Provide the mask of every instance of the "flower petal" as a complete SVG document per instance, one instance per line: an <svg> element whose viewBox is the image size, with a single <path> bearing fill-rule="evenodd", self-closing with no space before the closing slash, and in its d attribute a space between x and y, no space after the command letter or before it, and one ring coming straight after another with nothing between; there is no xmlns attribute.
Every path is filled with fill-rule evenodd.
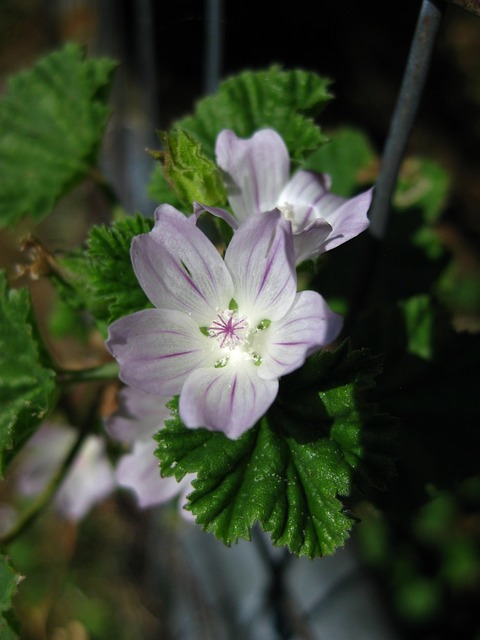
<svg viewBox="0 0 480 640"><path fill-rule="evenodd" d="M293 302L296 291L296 277L293 247L293 240L290 223L284 219L278 209L273 211L256 215L242 224L234 234L225 254L225 262L232 276L234 284L234 297L241 314L246 316L251 327L264 319L277 320L287 312Z"/></svg>
<svg viewBox="0 0 480 640"><path fill-rule="evenodd" d="M132 241L131 254L134 270L141 286L150 300L156 307L181 311L190 314L203 325L208 325L214 315L217 308L226 308L232 296L233 290L231 279L221 257L215 247L199 228L181 213L169 205L162 205L155 212L156 224L151 232L137 236Z"/></svg>
<svg viewBox="0 0 480 640"><path fill-rule="evenodd" d="M278 380L263 380L258 377L258 368L248 362L246 366L227 366L223 368L199 369L195 371L188 377L181 394L179 408L180 417L188 428L204 427L213 431L221 431L230 438L236 439L257 422L265 413L273 402L278 392Z"/></svg>
<svg viewBox="0 0 480 640"><path fill-rule="evenodd" d="M237 220L227 211L221 208L208 206L197 202L193 203L194 216L198 219L204 212L208 212L216 217L223 219L233 230L237 229L239 225Z"/></svg>
<svg viewBox="0 0 480 640"><path fill-rule="evenodd" d="M117 410L105 419L105 429L111 437L125 443L131 443L139 439L149 439L155 433L164 426L164 420L170 416L170 411L165 404L172 398L168 396L162 398L156 395L145 393L131 387L123 387L118 395L119 406Z"/></svg>
<svg viewBox="0 0 480 640"><path fill-rule="evenodd" d="M290 206L292 209L293 219L292 221L294 233L301 231L310 223L314 220L319 217L317 212L324 197L328 195L330 184L330 179L328 175L320 173L316 173L309 171L299 170L292 178L284 188L279 196L277 203L278 208L283 210Z"/></svg>
<svg viewBox="0 0 480 640"><path fill-rule="evenodd" d="M55 497L55 506L65 518L75 521L82 519L94 504L107 497L115 489L114 474L113 469L106 457L104 440L96 436L89 436L85 441L70 470Z"/></svg>
<svg viewBox="0 0 480 640"><path fill-rule="evenodd" d="M268 379L278 378L302 366L307 356L320 348L329 344L338 336L342 326L342 317L330 310L324 299L317 293L313 291L305 291L297 294L295 301L287 315L279 321L273 322L264 332L263 340L260 348L263 359L262 363L258 368L258 375L263 378Z"/></svg>
<svg viewBox="0 0 480 640"><path fill-rule="evenodd" d="M217 342L202 334L198 326L187 314L176 311L160 309L147 309L115 321L109 328L109 337L106 343L107 348L120 364L120 378L129 385L147 393L155 394L159 397L172 396L179 393L187 376L197 367L212 366L221 357Z"/></svg>
<svg viewBox="0 0 480 640"><path fill-rule="evenodd" d="M290 165L289 153L280 135L271 129L265 129L257 132L249 139L239 139L232 130L223 130L217 138L216 147L217 164L223 171L230 205L237 218L242 222L253 214L272 210L276 205L277 199L283 187L288 181Z"/></svg>
<svg viewBox="0 0 480 640"><path fill-rule="evenodd" d="M332 232L332 227L327 221L322 218L312 221L305 230L293 235L294 251L297 265L306 260L314 258L326 251L326 244Z"/></svg>
<svg viewBox="0 0 480 640"><path fill-rule="evenodd" d="M319 215L327 220L333 228L332 234L326 243L325 250L330 250L355 237L369 227L369 221L367 215L372 200L373 188L372 188L348 200L340 199L332 194L323 200L321 204L325 203L325 207L319 206Z"/></svg>
<svg viewBox="0 0 480 640"><path fill-rule="evenodd" d="M165 478L160 475L159 461L154 454L157 445L153 439L135 442L132 452L120 458L115 474L117 485L131 489L135 493L139 507L144 508L164 503L188 490L191 486L191 474L178 483L175 478Z"/></svg>

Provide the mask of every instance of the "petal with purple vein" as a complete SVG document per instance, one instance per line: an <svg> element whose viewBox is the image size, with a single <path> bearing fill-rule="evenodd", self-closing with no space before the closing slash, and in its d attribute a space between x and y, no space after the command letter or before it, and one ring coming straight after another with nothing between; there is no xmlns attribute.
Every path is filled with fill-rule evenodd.
<svg viewBox="0 0 480 640"><path fill-rule="evenodd" d="M249 361L240 366L228 366L217 369L198 369L189 376L184 386L180 399L179 410L181 418L188 428L204 427L213 431L221 431L231 439L236 439L257 422L266 412L273 402L278 392L278 380L261 380L257 374L258 369Z"/></svg>
<svg viewBox="0 0 480 640"><path fill-rule="evenodd" d="M263 358L262 363L258 368L258 375L263 378L268 379L278 378L302 366L307 356L332 342L338 335L342 326L342 318L330 309L323 298L318 293L311 291L305 291L297 294L295 301L287 315L277 322L272 322L268 328L262 332L262 344L258 343L258 348Z"/></svg>
<svg viewBox="0 0 480 640"><path fill-rule="evenodd" d="M232 297L233 289L231 278L216 248L200 229L181 213L169 205L162 205L155 212L156 221L154 229L150 233L138 235L132 240L131 254L134 270L141 286L150 300L156 307L181 311L189 314L198 321L199 325L207 325L218 308L226 308Z"/></svg>
<svg viewBox="0 0 480 640"><path fill-rule="evenodd" d="M278 197L284 185L288 182L290 166L289 153L281 137L273 129L264 129L256 132L250 139L239 139L232 130L223 130L217 138L216 147L216 153L217 163L223 172L230 205L236 217L241 222L254 214L273 209L276 205Z"/></svg>
<svg viewBox="0 0 480 640"><path fill-rule="evenodd" d="M238 305L239 313L246 316L252 328L263 319L276 320L282 317L288 310L293 302L296 291L296 276L293 249L293 240L290 223L283 218L278 210L256 215L244 222L234 234L225 254L225 262L232 276L235 290L234 297Z"/></svg>
<svg viewBox="0 0 480 640"><path fill-rule="evenodd" d="M212 366L221 357L220 350L215 341L202 334L198 326L187 314L175 311L160 309L147 309L117 320L109 328L109 337L106 343L107 348L120 364L120 378L126 383L142 391L160 396L173 396L180 392L187 376L198 367Z"/></svg>

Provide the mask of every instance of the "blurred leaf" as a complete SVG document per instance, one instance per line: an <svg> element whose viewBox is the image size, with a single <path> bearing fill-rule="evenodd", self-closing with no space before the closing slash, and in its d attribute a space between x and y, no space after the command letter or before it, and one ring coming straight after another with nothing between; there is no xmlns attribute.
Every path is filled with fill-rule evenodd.
<svg viewBox="0 0 480 640"><path fill-rule="evenodd" d="M176 400L172 402L172 417L156 436L163 475L174 475L179 480L187 473L197 473L193 492L189 497L189 506L196 517L196 521L227 545L241 538L250 539L250 530L257 519L265 531L270 532L274 545L286 545L294 554L315 557L330 553L343 544L354 521L337 496L350 496L357 481L362 485L366 479L383 482L392 469L391 449L392 445L391 419L383 416L379 419L372 407L360 406L356 383L366 371L372 372L371 355L350 354L348 345L342 347L337 355L337 371L330 354L325 354L329 362L325 367L318 356L317 374L321 377L326 370L344 381L333 389L327 375L324 381L325 390L315 391L312 375L286 386L268 413L251 429L235 442L219 432L211 432L204 429L186 429L178 416ZM367 469L371 462L373 471L371 475ZM387 430L389 435L381 442Z"/></svg>
<svg viewBox="0 0 480 640"><path fill-rule="evenodd" d="M41 59L32 69L13 76L8 83L7 92L0 103L0 196L0 226L14 225L23 217L29 215L38 220L50 213L59 198L87 175L96 162L96 157L109 114L107 94L115 64L111 59L85 60L82 50L78 45L68 44L64 48Z"/></svg>
<svg viewBox="0 0 480 640"><path fill-rule="evenodd" d="M314 73L299 70L283 71L279 66L274 66L267 70L254 72L246 71L221 83L217 94L205 98L198 102L194 115L185 118L175 123L174 127L188 131L201 143L203 152L213 159L216 136L224 128L232 129L239 137L250 137L256 130L267 127L274 128L283 138L293 158L299 160L308 152L314 150L327 140L313 120L332 97L328 90L331 81Z"/></svg>
<svg viewBox="0 0 480 640"><path fill-rule="evenodd" d="M401 503L408 498L416 504L424 498L425 484L432 483L440 488L448 488L478 471L478 451L480 447L480 432L478 428L478 390L480 386L480 334L456 332L446 311L436 300L429 296L418 296L393 305L376 306L361 319L353 336L354 345L365 345L376 352L385 354L383 375L378 378L375 398L383 410L399 417L403 424L399 433L401 450L400 465L402 472Z"/></svg>
<svg viewBox="0 0 480 640"><path fill-rule="evenodd" d="M0 474L2 478L9 463L51 409L55 390L54 372L42 363L43 351L32 318L30 299L27 289L8 291L4 272L0 272Z"/></svg>
<svg viewBox="0 0 480 640"><path fill-rule="evenodd" d="M394 204L400 213L405 210L420 209L422 213L423 223L412 237L412 243L422 249L430 259L438 259L444 252L443 246L433 230L433 225L439 218L446 204L450 186L450 179L448 173L441 166L434 162L423 158L409 158L405 162L401 170L397 187L394 198Z"/></svg>
<svg viewBox="0 0 480 640"><path fill-rule="evenodd" d="M350 197L358 191L360 186L373 182L375 175L375 168L376 156L367 136L359 130L345 127L330 134L330 140L310 156L302 168L330 175L332 181L331 192L346 197Z"/></svg>
<svg viewBox="0 0 480 640"><path fill-rule="evenodd" d="M453 258L441 274L435 286L435 292L444 304L457 316L469 316L474 322L477 327L480 327L479 321L480 313L480 269L476 261L470 260L465 265L461 255L460 260L457 258Z"/></svg>
<svg viewBox="0 0 480 640"><path fill-rule="evenodd" d="M190 134L179 129L174 129L173 131L161 133L160 137L166 150L154 153L164 167L165 177L183 204L191 209L193 201L198 201L205 205L216 206L226 204L226 194L221 173L216 164L202 153L199 142Z"/></svg>
<svg viewBox="0 0 480 640"><path fill-rule="evenodd" d="M14 629L17 626L11 609L12 605L12 599L22 578L11 566L7 558L2 554L0 554L0 636L2 640L14 640L20 637Z"/></svg>

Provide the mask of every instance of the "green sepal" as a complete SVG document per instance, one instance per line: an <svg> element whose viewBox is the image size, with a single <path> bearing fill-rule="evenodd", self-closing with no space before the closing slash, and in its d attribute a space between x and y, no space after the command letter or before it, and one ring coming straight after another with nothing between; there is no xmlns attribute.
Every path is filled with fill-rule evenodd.
<svg viewBox="0 0 480 640"><path fill-rule="evenodd" d="M154 157L161 162L164 169L165 177L183 205L191 208L193 202L197 201L208 206L219 206L225 204L227 199L222 177L219 169L216 164L202 153L200 143L189 133L180 129L175 129L169 132L159 132L159 136L164 146L164 151L154 152Z"/></svg>
<svg viewBox="0 0 480 640"><path fill-rule="evenodd" d="M26 289L8 290L5 274L0 271L0 477L3 477L9 463L47 415L54 403L56 387L54 371L50 368L46 351L39 337L33 317L29 293Z"/></svg>
<svg viewBox="0 0 480 640"><path fill-rule="evenodd" d="M326 138L313 120L332 97L329 91L330 80L311 72L299 70L284 71L278 65L262 71L246 71L221 83L216 94L205 98L198 102L194 114L175 123L175 127L189 132L201 143L203 152L209 157L213 158L216 137L223 128L232 129L239 137L249 137L257 130L268 127L275 129L283 138L292 158L298 161L325 142Z"/></svg>
<svg viewBox="0 0 480 640"><path fill-rule="evenodd" d="M116 62L105 58L86 60L80 46L68 43L63 49L45 56L31 69L13 76L8 83L7 93L0 103L0 194L0 226L12 226L27 214L37 221L49 214L58 200L89 173L95 165L103 133L110 113L106 99Z"/></svg>
<svg viewBox="0 0 480 640"><path fill-rule="evenodd" d="M188 208L185 208L170 184L167 182L162 164L158 161L150 177L149 183L147 187L147 195L151 200L160 204L169 204L181 211L185 209L184 213L189 214L191 213L191 201L188 205Z"/></svg>
<svg viewBox="0 0 480 640"><path fill-rule="evenodd" d="M250 539L250 528L258 521L265 531L270 532L273 544L285 546L295 554L316 557L331 553L345 542L354 520L338 496L351 496L355 486L363 488L369 483L382 487L393 470L393 439L392 420L387 416L378 415L372 405L361 406L358 396L357 380L362 387L378 368L378 361L366 353L361 354L349 353L348 345L342 347L337 355L338 379L343 378L343 384L333 388L325 379L322 391L315 391L314 380L335 369L331 354L325 354L329 363L323 368L323 363L302 382L298 377L291 388L286 377L277 400L260 421L237 440L231 440L219 432L185 428L178 415L178 402L175 398L171 403L172 417L155 437L158 443L156 454L161 462L162 474L180 479L188 473L196 473L188 506L196 518L197 523L228 545L241 538Z"/></svg>

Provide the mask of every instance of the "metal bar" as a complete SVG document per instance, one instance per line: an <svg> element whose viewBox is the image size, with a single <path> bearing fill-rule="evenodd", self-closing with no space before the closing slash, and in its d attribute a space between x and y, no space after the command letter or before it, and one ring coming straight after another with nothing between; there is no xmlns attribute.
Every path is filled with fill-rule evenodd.
<svg viewBox="0 0 480 640"><path fill-rule="evenodd" d="M377 181L369 214L370 218L370 234L378 240L383 239L386 232L390 210L391 199L395 186L400 166L410 135L418 108L430 63L432 52L443 14L444 4L433 0L423 0L400 91L383 154L379 176Z"/></svg>
<svg viewBox="0 0 480 640"><path fill-rule="evenodd" d="M206 5L205 28L204 79L204 92L206 95L214 93L217 90L221 75L223 47L223 38L222 17L223 11L222 0L207 0Z"/></svg>

